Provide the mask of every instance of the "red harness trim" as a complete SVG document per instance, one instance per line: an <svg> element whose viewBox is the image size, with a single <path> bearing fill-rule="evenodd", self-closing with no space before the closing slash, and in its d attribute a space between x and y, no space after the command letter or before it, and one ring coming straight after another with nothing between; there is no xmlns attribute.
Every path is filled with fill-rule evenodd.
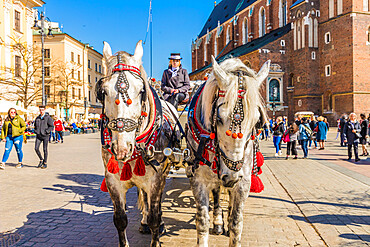
<svg viewBox="0 0 370 247"><path fill-rule="evenodd" d="M198 104L199 96L194 107L194 114L193 119L196 126L196 130L193 129L191 125L189 125L190 127L192 136L195 141L199 144L200 142L198 136L203 135L210 135L211 133L203 129L200 124L199 124L195 115L196 115L196 111ZM206 144L205 147L207 150L213 153L215 153L215 148L213 144L213 140L209 140ZM203 88L200 94L202 94L204 88Z"/></svg>
<svg viewBox="0 0 370 247"><path fill-rule="evenodd" d="M130 71L138 75L139 76L141 76L141 71L137 67L133 66L120 63L116 65L115 64L113 71L113 72L122 71Z"/></svg>
<svg viewBox="0 0 370 247"><path fill-rule="evenodd" d="M148 134L151 133L152 130L155 122L155 118L154 116L152 123L151 122L151 127L145 132L136 138L136 140L139 144L140 143L146 142L149 136ZM156 106L154 103L154 113L156 113ZM151 96L153 97L154 100L154 96L151 90L148 90L151 92Z"/></svg>

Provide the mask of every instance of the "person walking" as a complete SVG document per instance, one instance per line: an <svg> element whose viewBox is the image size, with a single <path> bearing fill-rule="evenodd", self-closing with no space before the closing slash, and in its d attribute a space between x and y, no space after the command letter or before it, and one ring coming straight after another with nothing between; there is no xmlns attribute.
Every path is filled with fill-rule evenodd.
<svg viewBox="0 0 370 247"><path fill-rule="evenodd" d="M308 158L308 141L310 138L312 134L312 130L310 128L308 122L307 124L307 119L308 118L304 117L301 119L301 123L299 126L299 139L301 143L302 148L304 155L304 159Z"/></svg>
<svg viewBox="0 0 370 247"><path fill-rule="evenodd" d="M18 163L15 168L22 168L23 166L22 162L23 156L22 146L24 139L24 132L26 128L25 122L17 113L16 108L11 108L8 110L8 114L5 120L1 130L1 139L5 142L5 148L1 164L0 165L0 169L5 169L5 164L8 159L13 146L14 145L17 153L18 159Z"/></svg>
<svg viewBox="0 0 370 247"><path fill-rule="evenodd" d="M328 129L327 125L324 121L324 117L320 116L319 118L318 116L317 131L316 138L318 142L320 147L319 150L323 150L325 149L325 145L324 144L326 140L327 136Z"/></svg>
<svg viewBox="0 0 370 247"><path fill-rule="evenodd" d="M355 158L355 162L361 161L358 155L358 147L360 136L361 128L360 124L357 120L357 116L354 112L349 115L349 120L344 126L344 142L348 144L348 160L351 160L352 156L352 145L354 149Z"/></svg>
<svg viewBox="0 0 370 247"><path fill-rule="evenodd" d="M343 115L340 120L339 126L340 130L340 145L342 146L346 146L346 143L344 141L344 126L348 120L346 115Z"/></svg>
<svg viewBox="0 0 370 247"><path fill-rule="evenodd" d="M361 125L361 133L360 131L361 136L359 141L362 146L362 151L363 151L361 156L368 156L368 151L366 145L367 145L367 141L369 128L369 122L366 118L365 114L360 114L361 120L360 127Z"/></svg>
<svg viewBox="0 0 370 247"><path fill-rule="evenodd" d="M61 143L63 143L63 131L65 130L63 124L61 120L56 117L54 117L54 126L56 134L57 143L58 143L60 139Z"/></svg>
<svg viewBox="0 0 370 247"><path fill-rule="evenodd" d="M163 92L164 99L172 104L177 108L178 104L185 101L189 100L188 90L190 89L190 81L188 73L186 69L182 68L181 62L181 58L180 53L171 53L170 59L170 63L167 69L163 73L161 84L161 88Z"/></svg>
<svg viewBox="0 0 370 247"><path fill-rule="evenodd" d="M317 122L315 116L311 116L310 120L309 125L312 131L313 130L316 128L317 124ZM317 147L317 138L310 138L309 140L308 147L309 145L309 149L311 149L311 145L313 141L315 145L315 150Z"/></svg>
<svg viewBox="0 0 370 247"><path fill-rule="evenodd" d="M281 154L282 152L280 148L280 144L282 136L284 132L284 130L282 118L280 115L278 118L277 116L276 122L273 126L273 140L274 146L276 149L275 157Z"/></svg>
<svg viewBox="0 0 370 247"><path fill-rule="evenodd" d="M35 131L36 135L35 146L35 151L38 156L40 160L40 161L37 167L43 169L47 168L48 148L48 141L50 132L52 131L54 127L53 120L50 116L45 110L46 110L45 106L41 105L40 107L39 105L40 114L35 120ZM44 156L42 156L40 150L39 150L41 142L43 145L43 150Z"/></svg>
<svg viewBox="0 0 370 247"><path fill-rule="evenodd" d="M290 124L287 130L287 135L289 135L289 140L287 143L287 148L286 159L288 159L291 152L294 157L293 159L297 159L297 152L296 145L298 137L298 127L294 122Z"/></svg>

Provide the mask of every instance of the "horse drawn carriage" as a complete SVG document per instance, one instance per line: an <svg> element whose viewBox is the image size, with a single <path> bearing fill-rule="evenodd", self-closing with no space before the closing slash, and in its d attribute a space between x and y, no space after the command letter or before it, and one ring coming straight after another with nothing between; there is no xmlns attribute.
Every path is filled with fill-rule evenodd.
<svg viewBox="0 0 370 247"><path fill-rule="evenodd" d="M265 113L263 104L259 94L259 87L268 75L270 61L264 64L258 74L246 66L238 59L227 59L219 65L213 57L212 73L207 81L196 90L188 107L186 125L180 123L178 111L170 104L160 99L154 88L150 86L142 62L143 50L141 40L136 45L134 56L122 51L113 55L110 47L105 41L103 53L108 70L112 73L99 81L96 86L97 97L103 104L101 131L102 157L105 168L105 178L102 183L101 189L110 193L114 209L113 220L118 232L120 246L128 246L126 231L128 222L125 207L127 190L134 186L138 187L138 205L142 212L140 232L152 234L151 246L160 246L159 236L164 229L161 207L161 201L166 179L171 167L186 163L186 174L189 179L196 203L197 239L198 246L208 246L209 212L209 194L213 195L214 209L213 232L218 235L224 232L224 221L220 201L220 190L222 186L228 191L229 199L227 230L229 237L229 246L240 246L244 203L250 191L258 192L262 190L263 186L258 176L263 159L258 146L256 126L265 122ZM184 143L179 142L183 137Z"/></svg>

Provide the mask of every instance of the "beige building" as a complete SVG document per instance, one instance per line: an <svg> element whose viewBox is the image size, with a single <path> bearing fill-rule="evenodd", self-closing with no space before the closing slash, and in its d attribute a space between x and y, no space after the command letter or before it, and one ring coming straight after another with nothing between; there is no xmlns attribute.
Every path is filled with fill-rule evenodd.
<svg viewBox="0 0 370 247"><path fill-rule="evenodd" d="M16 73L22 73L22 60L21 56L12 50L11 46L15 41L19 41L31 47L33 39L32 30L34 23L34 7L40 7L45 3L41 0L0 0L0 77L5 78L14 78ZM7 98L4 93L14 89L10 88L10 86L1 84L0 87L0 98ZM16 97L11 100L17 101Z"/></svg>
<svg viewBox="0 0 370 247"><path fill-rule="evenodd" d="M100 114L102 106L96 99L94 91L94 86L99 79L104 76L103 60L103 56L88 44L85 44L65 33L61 32L56 23L51 23L53 36L45 38L44 42L45 56L45 92L47 99L47 105L55 109L59 106L62 109L69 108L68 112L69 118L73 118L79 120L83 119L85 113L90 114ZM41 50L41 38L37 31L34 34L34 42ZM66 111L62 111L62 116L65 117Z"/></svg>

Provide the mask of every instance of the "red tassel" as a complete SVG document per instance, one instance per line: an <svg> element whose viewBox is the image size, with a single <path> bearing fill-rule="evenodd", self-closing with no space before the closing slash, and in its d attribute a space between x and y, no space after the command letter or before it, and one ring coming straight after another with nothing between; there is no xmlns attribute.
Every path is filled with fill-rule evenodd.
<svg viewBox="0 0 370 247"><path fill-rule="evenodd" d="M124 163L124 164L121 174L120 180L125 181L130 180L132 176L132 174L131 167L129 163Z"/></svg>
<svg viewBox="0 0 370 247"><path fill-rule="evenodd" d="M260 166L257 174L259 175L262 174L262 170Z"/></svg>
<svg viewBox="0 0 370 247"><path fill-rule="evenodd" d="M256 153L257 167L261 167L264 163L264 158L261 152L259 151L257 152Z"/></svg>
<svg viewBox="0 0 370 247"><path fill-rule="evenodd" d="M106 185L105 178L104 178L101 184L101 188L100 186L101 191L106 192L108 192L107 186Z"/></svg>
<svg viewBox="0 0 370 247"><path fill-rule="evenodd" d="M116 161L114 155L112 155L112 156L108 162L107 166L107 170L111 173L116 174L119 172L119 168L118 161Z"/></svg>
<svg viewBox="0 0 370 247"><path fill-rule="evenodd" d="M133 171L133 173L137 176L144 176L146 172L145 165L144 161L143 160L142 156L138 156L140 157L136 160L135 165L135 167Z"/></svg>
<svg viewBox="0 0 370 247"><path fill-rule="evenodd" d="M264 186L260 178L257 176L253 174L252 173L251 179L251 183L250 192L257 193L259 193L263 191L264 190Z"/></svg>
<svg viewBox="0 0 370 247"><path fill-rule="evenodd" d="M204 149L202 157L206 159L207 160L209 160L209 155L207 150L205 149ZM206 165L202 162L198 163L201 165Z"/></svg>

